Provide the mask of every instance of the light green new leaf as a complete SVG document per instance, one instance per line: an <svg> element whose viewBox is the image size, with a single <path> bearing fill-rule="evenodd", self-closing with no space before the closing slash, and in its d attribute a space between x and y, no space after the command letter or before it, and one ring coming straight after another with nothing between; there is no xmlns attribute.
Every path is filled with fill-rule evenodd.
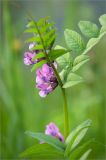
<svg viewBox="0 0 106 160"><path fill-rule="evenodd" d="M63 69L59 74L59 75L63 83L63 85L66 81L67 76L68 72L67 74L67 68Z"/></svg>
<svg viewBox="0 0 106 160"><path fill-rule="evenodd" d="M59 66L61 69L66 68L68 67L66 66L70 66L72 62L72 58L70 53L68 52L67 54L67 51L65 55L64 53L64 55L57 58L56 60L59 65Z"/></svg>
<svg viewBox="0 0 106 160"><path fill-rule="evenodd" d="M74 61L73 64L73 66L72 71L75 72L76 71L87 62L89 61L89 56L85 55L79 55L81 56L77 56Z"/></svg>
<svg viewBox="0 0 106 160"><path fill-rule="evenodd" d="M91 120L88 120L84 122L80 125L74 130L73 130L67 138L65 142L66 146L65 155L69 155L72 150L79 144L84 137L88 129L91 125Z"/></svg>
<svg viewBox="0 0 106 160"><path fill-rule="evenodd" d="M48 54L48 55L52 61L53 60L54 60L59 57L65 54L66 52L67 54L67 50L61 49L53 49L55 50L51 50Z"/></svg>
<svg viewBox="0 0 106 160"><path fill-rule="evenodd" d="M99 21L102 26L106 26L106 14L102 15L101 15L99 19Z"/></svg>
<svg viewBox="0 0 106 160"><path fill-rule="evenodd" d="M56 49L61 49L68 50L66 48L59 45L57 45L53 48Z"/></svg>
<svg viewBox="0 0 106 160"><path fill-rule="evenodd" d="M92 150L93 149L90 149L84 153L80 158L79 160L87 160L87 159L89 155Z"/></svg>
<svg viewBox="0 0 106 160"><path fill-rule="evenodd" d="M64 160L64 152L62 152L56 149L50 145L45 143L41 144L37 144L29 148L20 154L20 158L30 158L36 160Z"/></svg>
<svg viewBox="0 0 106 160"><path fill-rule="evenodd" d="M100 34L104 33L105 31L106 33L106 26L102 26L100 30Z"/></svg>
<svg viewBox="0 0 106 160"><path fill-rule="evenodd" d="M82 39L80 35L76 32L72 30L66 29L64 33L65 36L65 40L67 45L70 50L80 53L80 52L84 51L85 47L84 41Z"/></svg>
<svg viewBox="0 0 106 160"><path fill-rule="evenodd" d="M103 34L99 34L101 35L97 38L92 38L88 41L86 50L81 54L86 54L90 52L96 44L98 44L103 37L106 36L106 32L101 33Z"/></svg>
<svg viewBox="0 0 106 160"><path fill-rule="evenodd" d="M74 73L69 73L67 77L67 79L65 83L63 84L63 88L67 88L75 85L79 83L83 82L82 76L81 78L79 75L78 75Z"/></svg>
<svg viewBox="0 0 106 160"><path fill-rule="evenodd" d="M47 63L47 60L42 60L33 65L32 69L31 67L31 72L35 71L36 69L41 67L42 65Z"/></svg>
<svg viewBox="0 0 106 160"><path fill-rule="evenodd" d="M42 133L36 133L28 131L26 132L25 133L33 138L38 139L40 141L42 141L51 145L61 151L64 151L65 148L64 143L61 142L57 139L49 135L46 135Z"/></svg>
<svg viewBox="0 0 106 160"><path fill-rule="evenodd" d="M82 33L86 36L90 38L95 37L97 37L99 33L99 29L98 29L97 25L89 21L80 21L78 25Z"/></svg>

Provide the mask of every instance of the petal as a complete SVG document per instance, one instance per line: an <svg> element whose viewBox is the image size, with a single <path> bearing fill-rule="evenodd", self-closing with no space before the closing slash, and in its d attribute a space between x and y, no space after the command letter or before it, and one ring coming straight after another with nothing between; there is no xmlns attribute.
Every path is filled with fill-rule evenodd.
<svg viewBox="0 0 106 160"><path fill-rule="evenodd" d="M42 72L48 74L49 72L49 66L46 64L45 63L42 67Z"/></svg>
<svg viewBox="0 0 106 160"><path fill-rule="evenodd" d="M62 134L60 132L57 134L57 138L61 141L64 142L64 138Z"/></svg>
<svg viewBox="0 0 106 160"><path fill-rule="evenodd" d="M29 50L33 50L32 49L35 45L34 41L33 43L30 43L29 46Z"/></svg>
<svg viewBox="0 0 106 160"><path fill-rule="evenodd" d="M40 91L39 94L41 97L46 97L47 95L45 91Z"/></svg>
<svg viewBox="0 0 106 160"><path fill-rule="evenodd" d="M36 83L40 84L44 83L43 79L41 77L37 76L36 77Z"/></svg>
<svg viewBox="0 0 106 160"><path fill-rule="evenodd" d="M24 64L26 65L30 65L31 63L31 62L28 58L24 58Z"/></svg>

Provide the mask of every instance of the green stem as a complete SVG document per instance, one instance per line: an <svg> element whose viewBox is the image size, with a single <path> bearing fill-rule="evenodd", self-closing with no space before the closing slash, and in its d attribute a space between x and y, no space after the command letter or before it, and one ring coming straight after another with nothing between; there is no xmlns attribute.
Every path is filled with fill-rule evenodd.
<svg viewBox="0 0 106 160"><path fill-rule="evenodd" d="M69 123L68 112L68 108L66 96L65 90L66 89L62 88L63 84L59 75L54 65L52 63L52 67L53 69L59 84L62 92L64 103L64 134L65 140L67 138L69 131Z"/></svg>
<svg viewBox="0 0 106 160"><path fill-rule="evenodd" d="M64 101L64 135L65 139L66 139L69 133L69 123L68 112L68 108L66 95L65 90L66 89L62 88L61 87Z"/></svg>

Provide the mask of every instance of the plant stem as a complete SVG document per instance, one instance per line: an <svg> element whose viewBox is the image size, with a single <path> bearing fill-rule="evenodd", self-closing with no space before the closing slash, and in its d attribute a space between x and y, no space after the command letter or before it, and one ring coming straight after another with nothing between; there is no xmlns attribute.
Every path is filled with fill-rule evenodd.
<svg viewBox="0 0 106 160"><path fill-rule="evenodd" d="M64 103L64 134L65 140L67 138L69 131L69 125L68 112L68 108L66 96L65 90L66 89L62 88L62 84L63 85L60 77L54 65L53 64L51 65L53 69L59 84L62 92Z"/></svg>
<svg viewBox="0 0 106 160"><path fill-rule="evenodd" d="M68 108L66 95L65 90L64 88L61 88L63 96L64 102L64 134L65 140L67 138L69 131L69 123L68 112Z"/></svg>

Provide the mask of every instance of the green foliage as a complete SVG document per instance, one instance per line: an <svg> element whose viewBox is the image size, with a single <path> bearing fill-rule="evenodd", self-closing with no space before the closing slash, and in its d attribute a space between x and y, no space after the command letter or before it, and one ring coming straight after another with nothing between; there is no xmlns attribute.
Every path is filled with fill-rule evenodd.
<svg viewBox="0 0 106 160"><path fill-rule="evenodd" d="M104 33L105 31L106 33L106 26L102 26L100 30L100 34Z"/></svg>
<svg viewBox="0 0 106 160"><path fill-rule="evenodd" d="M47 63L47 60L44 60L40 61L33 65L32 70L31 68L31 72L35 71L35 69L40 68L42 65Z"/></svg>
<svg viewBox="0 0 106 160"><path fill-rule="evenodd" d="M85 48L84 42L81 37L78 33L72 30L67 29L64 31L65 39L66 43L69 49L71 50L79 53L83 51Z"/></svg>
<svg viewBox="0 0 106 160"><path fill-rule="evenodd" d="M57 58L56 60L59 65L59 66L62 70L64 67L64 69L69 67L71 64L71 57L72 59L70 52L69 54L69 50L68 52L67 49L61 46L57 45L56 47L55 45L55 49L64 49L66 52L67 53Z"/></svg>
<svg viewBox="0 0 106 160"><path fill-rule="evenodd" d="M61 53L59 52L61 51L53 51L55 52L51 51L49 54L51 53L51 57L49 57L47 50L51 50L52 47L54 43L56 35L55 33L56 29L54 26L54 22L49 22L49 17L46 17L41 19L37 22L33 20L32 20L28 23L27 28L25 31L25 32L30 33L34 34L33 35L32 37L27 39L26 41L27 43L34 42L35 42L35 46L31 49L34 50L38 50L38 51L43 53L39 55L41 56L39 57L38 55L38 58L41 58L39 63L36 63L33 67L31 71L33 71L37 68L39 67L46 62L50 62L59 56L60 56L60 54L64 54L65 53L62 49ZM46 61L43 60L44 55L45 55ZM35 55L34 59L36 59L37 58Z"/></svg>
<svg viewBox="0 0 106 160"><path fill-rule="evenodd" d="M99 19L99 21L102 26L106 26L106 14L102 15L101 15Z"/></svg>
<svg viewBox="0 0 106 160"><path fill-rule="evenodd" d="M80 125L74 130L73 130L67 138L65 142L66 146L67 146L65 151L65 155L69 155L72 150L75 149L75 148L81 141L84 137L88 129L91 125L91 120L88 120L84 122Z"/></svg>
<svg viewBox="0 0 106 160"><path fill-rule="evenodd" d="M70 160L72 159L73 160L77 159L83 155L85 152L86 154L86 151L91 145L93 141L94 140L90 140L81 145L77 147L71 152L70 156Z"/></svg>
<svg viewBox="0 0 106 160"><path fill-rule="evenodd" d="M86 142L79 146L79 145L81 141L84 137L88 129L91 125L91 120L88 120L84 122L71 132L67 138L64 143L59 141L59 140L51 136L40 133L26 132L26 134L38 140L43 143L37 144L29 148L22 153L20 154L20 158L34 158L35 160L39 159L52 160L65 160L70 159L68 160L73 160L77 159L86 160L91 150L90 148L88 151L89 146L92 141L90 140Z"/></svg>
<svg viewBox="0 0 106 160"><path fill-rule="evenodd" d="M56 149L50 145L46 143L41 143L43 144L37 144L29 148L22 153L20 154L20 158L27 158L25 157L30 158L34 158L34 160L39 160L37 159L42 160L64 160L64 152L60 151Z"/></svg>
<svg viewBox="0 0 106 160"><path fill-rule="evenodd" d="M106 34L106 32L102 32L104 33L100 34L98 38L92 38L88 41L85 51L81 54L86 54L90 52L93 48L96 44L97 45Z"/></svg>
<svg viewBox="0 0 106 160"><path fill-rule="evenodd" d="M87 159L89 155L92 150L93 149L90 149L88 150L81 156L79 160L86 160Z"/></svg>
<svg viewBox="0 0 106 160"><path fill-rule="evenodd" d="M84 66L82 65L89 61L89 56L85 55L79 55L81 56L77 56L74 61L73 64L72 72L73 71L74 72L78 70L81 66Z"/></svg>
<svg viewBox="0 0 106 160"><path fill-rule="evenodd" d="M33 59L33 61L38 59L41 58L45 58L45 54L43 52L39 52L39 54L37 54L33 57L32 61Z"/></svg>
<svg viewBox="0 0 106 160"><path fill-rule="evenodd" d="M80 21L78 25L82 33L86 36L90 38L95 37L97 37L99 33L99 29L98 29L97 25L89 21Z"/></svg>
<svg viewBox="0 0 106 160"><path fill-rule="evenodd" d="M79 83L83 82L83 79L79 76L76 74L71 72L71 73L68 74L66 81L63 86L63 88L67 88L75 85Z"/></svg>
<svg viewBox="0 0 106 160"><path fill-rule="evenodd" d="M67 50L63 49L55 49L53 50L52 50L49 52L49 56L51 60L52 61L59 57L60 57L66 53L67 53Z"/></svg>
<svg viewBox="0 0 106 160"><path fill-rule="evenodd" d="M65 146L64 145L64 144L57 139L49 135L46 135L42 133L36 133L28 131L24 133L26 133L26 134L36 139L37 139L42 142L42 141L47 143L51 145L61 151L64 151Z"/></svg>

